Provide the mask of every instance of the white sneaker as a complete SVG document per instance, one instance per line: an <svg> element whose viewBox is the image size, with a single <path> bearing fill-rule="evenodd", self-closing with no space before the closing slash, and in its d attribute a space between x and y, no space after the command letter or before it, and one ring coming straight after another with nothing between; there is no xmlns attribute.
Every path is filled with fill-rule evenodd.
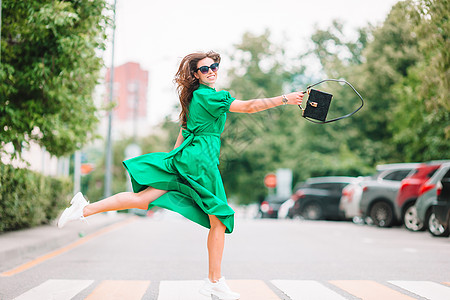
<svg viewBox="0 0 450 300"><path fill-rule="evenodd" d="M208 277L207 279L206 277L205 282L203 286L199 291L201 294L210 297L213 295L219 297L219 299L224 300L235 300L240 298L240 294L236 293L237 292L232 292L226 283L224 277L222 277L216 282L211 282Z"/></svg>
<svg viewBox="0 0 450 300"><path fill-rule="evenodd" d="M78 220L84 220L83 211L84 207L88 205L90 203L86 201L81 192L78 192L72 199L70 203L71 205L70 207L66 208L60 217L57 225L59 228L63 228L68 222Z"/></svg>

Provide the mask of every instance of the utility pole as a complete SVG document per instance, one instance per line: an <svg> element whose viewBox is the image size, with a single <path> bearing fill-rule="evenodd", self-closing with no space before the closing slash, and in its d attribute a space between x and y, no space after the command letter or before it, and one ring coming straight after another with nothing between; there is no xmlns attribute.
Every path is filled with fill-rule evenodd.
<svg viewBox="0 0 450 300"><path fill-rule="evenodd" d="M104 198L111 196L112 192L111 193L112 170L112 143L111 139L112 123L112 108L108 113L108 127L106 147L106 156L105 171L104 194ZM109 101L110 105L113 101L114 86L114 53L115 35L115 31L116 23L115 25L116 13L116 0L115 0L113 8L113 25L112 48L112 53L110 73L110 82Z"/></svg>

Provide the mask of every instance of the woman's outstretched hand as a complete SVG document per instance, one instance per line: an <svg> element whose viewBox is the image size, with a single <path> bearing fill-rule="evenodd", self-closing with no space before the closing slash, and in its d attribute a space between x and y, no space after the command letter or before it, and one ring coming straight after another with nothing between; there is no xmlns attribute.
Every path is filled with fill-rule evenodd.
<svg viewBox="0 0 450 300"><path fill-rule="evenodd" d="M287 94L286 93L286 97L288 100L287 104L294 105L301 105L303 100L304 94L303 92L295 92Z"/></svg>

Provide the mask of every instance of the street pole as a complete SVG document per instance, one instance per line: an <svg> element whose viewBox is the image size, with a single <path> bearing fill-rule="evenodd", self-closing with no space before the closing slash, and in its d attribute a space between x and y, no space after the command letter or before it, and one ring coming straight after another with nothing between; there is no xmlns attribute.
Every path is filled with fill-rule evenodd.
<svg viewBox="0 0 450 300"><path fill-rule="evenodd" d="M74 195L79 192L81 191L81 150L77 150L74 155L74 188L73 193Z"/></svg>
<svg viewBox="0 0 450 300"><path fill-rule="evenodd" d="M108 127L106 147L106 156L105 171L104 194L104 198L111 196L112 192L111 193L112 170L112 143L111 139L112 123L112 108L108 113ZM109 104L111 105L113 101L113 97L114 87L113 88L114 80L114 53L115 31L116 23L115 25L116 13L116 0L115 0L113 8L113 25L112 48L112 54L110 72L110 79Z"/></svg>

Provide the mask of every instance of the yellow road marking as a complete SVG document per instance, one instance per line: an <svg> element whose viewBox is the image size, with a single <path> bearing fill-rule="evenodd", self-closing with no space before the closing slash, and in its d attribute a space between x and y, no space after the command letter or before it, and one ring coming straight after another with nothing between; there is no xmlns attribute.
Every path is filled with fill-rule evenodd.
<svg viewBox="0 0 450 300"><path fill-rule="evenodd" d="M0 274L0 277L7 277L15 275L31 268L45 261L55 257L72 249L80 245L85 243L90 240L111 231L130 223L137 218L130 218L118 223L113 224L98 231L82 238L81 238L75 242L44 255L37 258L21 265L8 271L6 271Z"/></svg>
<svg viewBox="0 0 450 300"><path fill-rule="evenodd" d="M106 280L101 283L85 300L102 300L106 299L111 300L121 300L125 299L130 300L135 300L142 299L144 295L150 284L150 281L130 281L110 280Z"/></svg>
<svg viewBox="0 0 450 300"><path fill-rule="evenodd" d="M366 280L334 280L329 282L343 290L344 290L353 295L364 300L377 300L381 299L398 300L414 300L414 298L410 297L388 287L378 283L374 281Z"/></svg>

